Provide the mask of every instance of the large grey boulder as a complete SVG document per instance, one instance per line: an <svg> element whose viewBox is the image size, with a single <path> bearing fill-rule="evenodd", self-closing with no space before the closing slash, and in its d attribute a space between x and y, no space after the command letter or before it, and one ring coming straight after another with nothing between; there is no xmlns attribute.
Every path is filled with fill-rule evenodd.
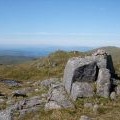
<svg viewBox="0 0 120 120"><path fill-rule="evenodd" d="M71 92L71 96L74 101L78 98L88 97L92 97L94 94L94 88L92 83L82 82L77 82L73 83Z"/></svg>
<svg viewBox="0 0 120 120"><path fill-rule="evenodd" d="M111 75L109 70L104 68L101 68L99 71L97 82L97 94L102 97L108 98L110 94L111 80L110 82Z"/></svg>
<svg viewBox="0 0 120 120"><path fill-rule="evenodd" d="M65 68L64 73L64 77L63 77L65 89L66 89L69 94L71 91L71 89L73 82L77 81L82 82L87 82L85 81L90 82L95 81L96 75L95 77L96 73L96 62L91 60L92 59L86 58L82 58L76 57L78 58L73 58L69 60Z"/></svg>
<svg viewBox="0 0 120 120"><path fill-rule="evenodd" d="M99 50L96 52L91 56L87 56L83 58L79 57L75 57L70 59L69 60L66 65L64 72L64 78L63 76L64 86L67 92L71 97L74 101L75 100L80 97L91 97L96 93L96 89L97 89L97 93L98 95L103 97L108 98L110 94L111 80L111 76L115 75L114 74L114 70L113 67L112 60L111 56L107 54L108 53L104 51L106 50ZM97 84L97 86L95 86L95 81ZM94 86L92 84L93 82Z"/></svg>

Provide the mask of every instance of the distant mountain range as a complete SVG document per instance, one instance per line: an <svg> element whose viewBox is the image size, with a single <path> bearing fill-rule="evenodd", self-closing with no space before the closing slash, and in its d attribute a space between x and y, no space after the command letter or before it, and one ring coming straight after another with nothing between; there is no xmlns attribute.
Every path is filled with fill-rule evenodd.
<svg viewBox="0 0 120 120"><path fill-rule="evenodd" d="M79 51L83 52L90 51L87 53L91 53L95 51L96 49L91 47L64 47L48 46L43 46L41 47L17 47L19 48L15 47L1 47L0 50L0 62L1 66L3 64L16 64L21 63L32 60L42 57L49 55L49 54L58 50L71 51ZM120 48L112 46L107 46L109 47L103 47L99 49L105 49L108 53L110 53L112 56L114 61L118 58L119 60L120 52ZM98 49L100 48L96 48Z"/></svg>

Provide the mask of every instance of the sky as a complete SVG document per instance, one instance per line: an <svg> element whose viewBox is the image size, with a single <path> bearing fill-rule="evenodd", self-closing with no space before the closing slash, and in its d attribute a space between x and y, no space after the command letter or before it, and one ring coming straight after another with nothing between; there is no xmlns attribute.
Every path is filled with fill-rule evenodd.
<svg viewBox="0 0 120 120"><path fill-rule="evenodd" d="M66 46L86 46L90 47L103 46L116 46L120 47L120 0L0 0L0 45L34 45L32 46L38 45L43 46L43 45Z"/></svg>

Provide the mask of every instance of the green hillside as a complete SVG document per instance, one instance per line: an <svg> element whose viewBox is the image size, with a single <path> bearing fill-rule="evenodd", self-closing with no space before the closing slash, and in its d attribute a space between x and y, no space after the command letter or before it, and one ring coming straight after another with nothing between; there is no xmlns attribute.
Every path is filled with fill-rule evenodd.
<svg viewBox="0 0 120 120"><path fill-rule="evenodd" d="M95 51L95 50L85 53L76 51L69 52L61 51L57 51L53 53L46 57L35 59L37 60L32 60L21 64L11 65L1 65L0 68L0 76L4 78L8 78L20 80L38 80L47 78L52 77L62 77L63 75L64 69L67 62L69 58L79 56L83 56L88 55ZM108 53L112 55L113 61L115 67L116 73L120 75L120 48L114 47L105 47L101 49L105 49ZM11 63L13 62L11 59ZM27 60L26 58L25 62ZM6 61L8 60L7 58Z"/></svg>
<svg viewBox="0 0 120 120"><path fill-rule="evenodd" d="M21 56L15 56L7 55L3 55L5 56L0 56L0 65L4 65L17 64L23 63L27 61L35 59L33 57Z"/></svg>

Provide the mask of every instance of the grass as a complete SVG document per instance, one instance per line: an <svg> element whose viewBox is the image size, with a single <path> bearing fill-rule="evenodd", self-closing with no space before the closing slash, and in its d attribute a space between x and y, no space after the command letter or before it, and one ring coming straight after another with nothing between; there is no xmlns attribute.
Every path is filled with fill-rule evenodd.
<svg viewBox="0 0 120 120"><path fill-rule="evenodd" d="M109 99L99 98L95 98L98 99L100 103L99 102L99 106L98 113L96 114L91 110L93 109L88 109L84 108L84 103L87 102L93 102L93 103L95 102L93 98L91 99L92 98L88 99L88 98L86 99L80 99L74 104L76 104L76 108L74 109L69 109L55 110L45 111L42 109L37 112L38 113L27 114L24 119L22 117L22 120L30 120L28 119L35 120L79 120L82 115L86 115L95 120L120 120L120 98L117 99L117 101L110 101ZM105 104L102 104L103 103Z"/></svg>
<svg viewBox="0 0 120 120"><path fill-rule="evenodd" d="M47 57L38 59L33 61L31 61L27 63L16 65L11 65L7 66L9 65L0 66L0 76L3 78L7 78L19 80L23 81L26 80L39 80L46 79L52 77L61 77L63 76L63 72L66 64L69 58L79 56L83 56L84 54L79 52L79 53L70 52L58 51L56 52L51 54Z"/></svg>

